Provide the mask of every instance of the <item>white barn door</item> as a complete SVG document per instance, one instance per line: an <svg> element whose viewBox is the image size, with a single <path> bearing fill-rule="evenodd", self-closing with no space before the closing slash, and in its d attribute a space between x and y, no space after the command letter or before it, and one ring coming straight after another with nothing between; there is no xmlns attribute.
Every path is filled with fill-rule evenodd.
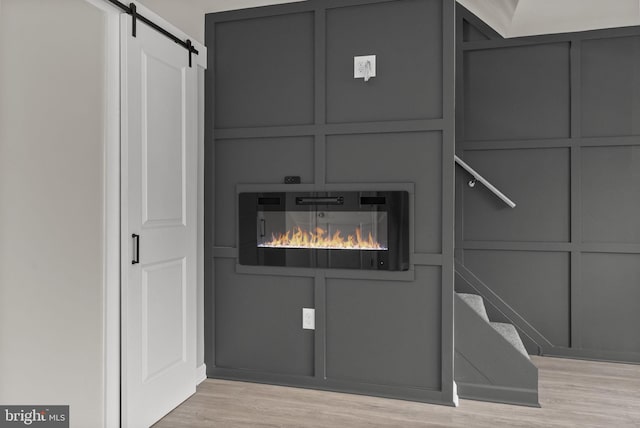
<svg viewBox="0 0 640 428"><path fill-rule="evenodd" d="M188 51L138 20L136 37L132 37L132 17L124 14L121 19L122 101L122 267L122 426L128 428L149 427L195 392L196 380L196 311L197 189L197 66L189 67Z"/></svg>

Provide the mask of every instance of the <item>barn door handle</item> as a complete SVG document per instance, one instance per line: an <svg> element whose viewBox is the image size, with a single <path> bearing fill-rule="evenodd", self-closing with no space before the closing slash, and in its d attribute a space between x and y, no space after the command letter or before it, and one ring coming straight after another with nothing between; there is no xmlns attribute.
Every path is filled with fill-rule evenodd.
<svg viewBox="0 0 640 428"><path fill-rule="evenodd" d="M140 248L139 246L140 242L140 236L136 234L132 234L132 237L134 241L135 245L135 256L133 260L132 261L132 265L139 264Z"/></svg>

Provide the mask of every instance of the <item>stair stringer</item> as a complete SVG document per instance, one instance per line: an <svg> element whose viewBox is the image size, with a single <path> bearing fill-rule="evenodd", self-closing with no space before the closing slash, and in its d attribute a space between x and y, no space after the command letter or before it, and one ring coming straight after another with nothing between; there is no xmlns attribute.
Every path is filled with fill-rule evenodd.
<svg viewBox="0 0 640 428"><path fill-rule="evenodd" d="M455 297L455 373L454 377L458 387L458 394L461 398L539 407L538 396L538 370L528 357L524 355L496 331L456 294Z"/></svg>
<svg viewBox="0 0 640 428"><path fill-rule="evenodd" d="M543 355L545 349L552 349L553 347L549 340L545 337L517 312L502 299L488 286L477 277L463 264L458 260L454 260L455 271L456 291L460 291L462 284L469 293L478 294L483 298L484 302L497 311L505 321L514 325L519 332L522 339L526 339L530 343L537 348L537 355Z"/></svg>

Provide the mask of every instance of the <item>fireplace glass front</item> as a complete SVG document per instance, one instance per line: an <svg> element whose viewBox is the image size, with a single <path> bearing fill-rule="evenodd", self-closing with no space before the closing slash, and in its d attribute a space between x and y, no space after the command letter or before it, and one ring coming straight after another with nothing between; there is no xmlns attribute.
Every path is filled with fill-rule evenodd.
<svg viewBox="0 0 640 428"><path fill-rule="evenodd" d="M330 192L298 193L294 192L266 193L243 193L239 194L240 264L247 265L390 270L408 270L408 192Z"/></svg>

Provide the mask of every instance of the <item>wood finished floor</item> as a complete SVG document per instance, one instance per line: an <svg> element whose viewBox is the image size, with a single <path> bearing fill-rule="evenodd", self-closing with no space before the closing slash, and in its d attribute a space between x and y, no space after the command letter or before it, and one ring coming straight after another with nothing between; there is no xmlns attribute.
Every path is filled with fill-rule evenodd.
<svg viewBox="0 0 640 428"><path fill-rule="evenodd" d="M213 427L218 428L252 427L402 427L462 427L466 428L499 427L609 427L613 428L640 427L640 366L543 357L531 357L539 369L539 397L542 408L535 408L462 400L458 408L364 396L258 384L208 379L199 386L196 394L155 425L154 428Z"/></svg>

